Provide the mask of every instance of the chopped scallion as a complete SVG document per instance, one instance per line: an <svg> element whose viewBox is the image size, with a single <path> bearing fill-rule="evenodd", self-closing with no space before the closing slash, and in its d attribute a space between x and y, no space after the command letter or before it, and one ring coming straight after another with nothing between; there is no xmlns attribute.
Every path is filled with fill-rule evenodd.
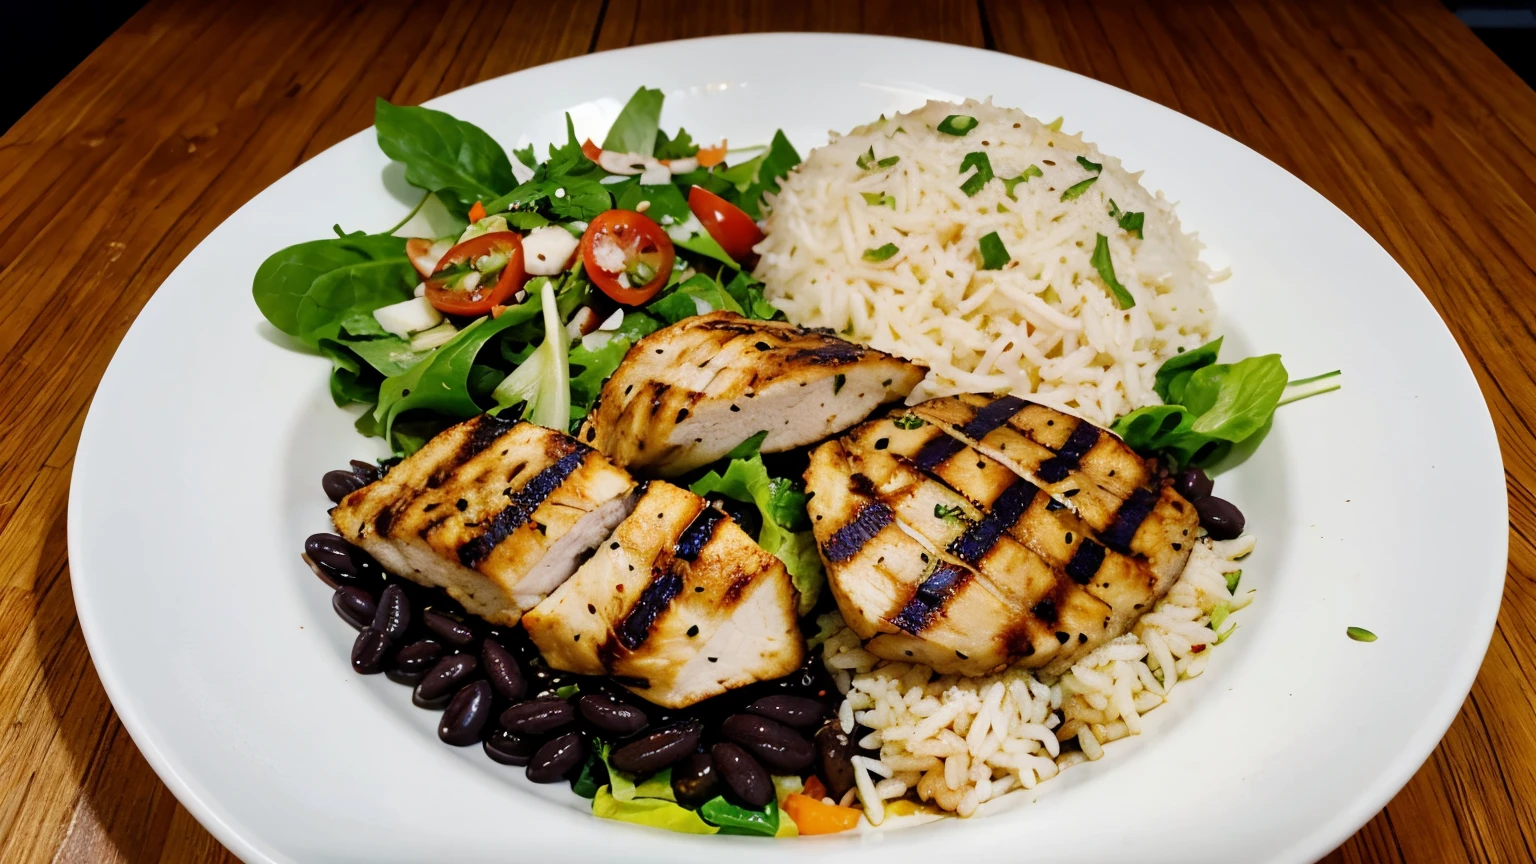
<svg viewBox="0 0 1536 864"><path fill-rule="evenodd" d="M981 270L1000 270L1012 260L1010 255L996 231L979 238L979 249L982 260Z"/></svg>
<svg viewBox="0 0 1536 864"><path fill-rule="evenodd" d="M1350 639L1361 642L1373 642L1377 640L1377 636L1370 631L1363 628L1351 626L1346 628L1346 634Z"/></svg>
<svg viewBox="0 0 1536 864"><path fill-rule="evenodd" d="M899 417L894 420L894 425L904 430L911 430L919 428L925 425L926 421L922 418L914 414L907 414Z"/></svg>
<svg viewBox="0 0 1536 864"><path fill-rule="evenodd" d="M1091 258L1091 262L1115 298L1120 309L1129 309L1135 306L1134 296L1117 280L1108 246L1108 238L1102 234L1098 234L1094 251Z"/></svg>
<svg viewBox="0 0 1536 864"><path fill-rule="evenodd" d="M1095 183L1098 177L1094 176L1079 182L1067 188L1061 195L1060 200L1065 201L1073 200L1081 196L1090 187Z"/></svg>
<svg viewBox="0 0 1536 864"><path fill-rule="evenodd" d="M962 174L974 168L975 172L961 184L961 189L968 197L972 197L984 187L986 183L992 180L994 176L989 157L985 152L977 151L966 154L959 169Z"/></svg>
<svg viewBox="0 0 1536 864"><path fill-rule="evenodd" d="M948 521L954 522L960 520L964 513L964 508L958 505L948 506L940 504L936 504L934 508L934 513L935 517Z"/></svg>
<svg viewBox="0 0 1536 864"><path fill-rule="evenodd" d="M1080 155L1076 157L1076 161L1087 170L1098 173L1102 170L1102 164L1093 162Z"/></svg>
<svg viewBox="0 0 1536 864"><path fill-rule="evenodd" d="M949 115L936 127L939 132L955 136L964 136L978 125L977 118L966 115Z"/></svg>
<svg viewBox="0 0 1536 864"><path fill-rule="evenodd" d="M879 247L865 250L862 255L864 260L874 262L882 262L891 258L899 251L897 246L893 243L887 243Z"/></svg>
<svg viewBox="0 0 1536 864"><path fill-rule="evenodd" d="M895 210L896 204L895 199L882 191L875 193L865 192L861 194L865 202L871 206L887 206L891 209Z"/></svg>
<svg viewBox="0 0 1536 864"><path fill-rule="evenodd" d="M1021 183L1026 183L1030 178L1043 176L1043 172L1038 165L1031 164L1018 176L1011 178L1004 178L1005 192L1011 199L1017 200L1014 191L1015 187Z"/></svg>

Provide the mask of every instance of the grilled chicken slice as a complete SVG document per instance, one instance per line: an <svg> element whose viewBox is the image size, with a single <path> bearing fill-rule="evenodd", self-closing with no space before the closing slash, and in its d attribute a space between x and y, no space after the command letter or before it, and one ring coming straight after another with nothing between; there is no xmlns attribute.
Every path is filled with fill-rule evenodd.
<svg viewBox="0 0 1536 864"><path fill-rule="evenodd" d="M1146 463L1114 434L1073 416L1011 396L998 398L970 394L930 400L913 407L910 412L942 429L953 441L934 443L927 452L914 457L917 465L925 471L968 444L1048 493L1056 502L1080 516L1108 548L1146 558L1164 591L1182 571L1198 518L1191 504L1169 488L1152 488L1153 477Z"/></svg>
<svg viewBox="0 0 1536 864"><path fill-rule="evenodd" d="M524 628L552 667L581 674L609 674L644 699L667 708L681 708L740 686L789 674L803 663L804 645L796 623L798 594L780 560L761 549L736 523L696 494L658 480L649 484L633 511L574 576L523 618Z"/></svg>
<svg viewBox="0 0 1536 864"><path fill-rule="evenodd" d="M865 419L878 405L905 397L922 377L924 370L906 361L828 335L783 323L751 320L727 311L688 318L647 336L634 345L607 384L578 437L630 469L671 477L717 460L757 432L767 432L761 451L778 452L813 443Z"/></svg>
<svg viewBox="0 0 1536 864"><path fill-rule="evenodd" d="M512 625L572 574L583 556L608 536L633 507L633 480L599 453L566 434L529 423L481 415L444 431L377 481L348 495L331 513L339 533L374 556L390 572L425 585L442 587L470 612L497 624Z"/></svg>
<svg viewBox="0 0 1536 864"><path fill-rule="evenodd" d="M917 659L945 673L972 674L1014 661L1057 675L1099 644L1123 633L1170 588L1188 556L1197 520L1192 506L1170 490L1154 493L1142 485L1120 486L1115 478L1152 479L1146 465L1129 450L1133 464L1107 445L1089 461L1069 449L1088 435L1073 417L1027 404L961 397L927 403L863 425L816 452L806 476L815 533L840 610L875 655L896 660ZM1008 419L1020 414L1053 449L1033 438L1024 439L1047 453L1027 460L1033 475L1055 474L1070 457L1069 485L1057 484L1061 499L1051 496L1015 466L1021 460L992 457L1021 452L1023 444L996 431L1017 432ZM1080 498L1090 489L1117 507L1094 521L1061 502ZM908 562L894 577L890 549L917 549L922 569ZM863 512L884 513L879 532L857 531ZM1090 479L1088 467L1116 488L1114 493ZM956 633L971 639L971 650L953 646ZM966 440L989 441L993 453ZM1106 432L1104 441L1124 447Z"/></svg>

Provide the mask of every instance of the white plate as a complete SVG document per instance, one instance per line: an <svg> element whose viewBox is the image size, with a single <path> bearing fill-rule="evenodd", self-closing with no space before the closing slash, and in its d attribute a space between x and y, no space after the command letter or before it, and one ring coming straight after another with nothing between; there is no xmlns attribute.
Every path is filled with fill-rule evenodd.
<svg viewBox="0 0 1536 864"><path fill-rule="evenodd" d="M250 277L265 256L287 244L328 235L332 224L381 231L415 201L367 130L322 153L262 193L211 234L166 281L133 325L102 381L79 445L69 510L69 546L77 608L98 672L128 731L179 800L224 843L248 861L599 860L764 859L930 861L970 854L1047 860L1304 861L1325 854L1385 804L1429 754L1466 696L1492 632L1505 572L1507 510L1501 462L1487 409L1459 349L1411 280L1367 234L1310 188L1240 144L1161 106L1080 76L994 53L929 43L845 36L765 35L664 44L579 58L476 85L433 101L511 146L558 138L568 109L581 135L601 133L638 82L666 91L665 129L685 125L696 139L762 143L781 125L802 152L837 130L938 97L987 96L1045 118L1061 116L1179 202L1181 217L1210 245L1209 260L1236 273L1217 289L1229 354L1280 352L1297 375L1344 368L1345 390L1284 408L1259 454L1219 481L1261 539L1242 582L1260 593L1204 674L1149 717L1145 734L1039 788L1038 800L991 816L872 835L793 842L685 837L594 819L565 787L537 787L473 749L455 750L435 740L435 714L413 708L404 687L351 673L347 658L354 633L331 612L327 589L297 560L304 536L327 525L319 475L350 457L383 455L328 398L324 360L292 350L260 316L249 295ZM1350 624L1377 632L1374 645L1346 639Z"/></svg>

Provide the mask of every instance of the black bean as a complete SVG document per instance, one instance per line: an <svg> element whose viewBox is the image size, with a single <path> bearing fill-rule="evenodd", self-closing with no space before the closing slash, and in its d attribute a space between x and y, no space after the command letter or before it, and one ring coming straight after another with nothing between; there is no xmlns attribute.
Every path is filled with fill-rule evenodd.
<svg viewBox="0 0 1536 864"><path fill-rule="evenodd" d="M774 798L774 789L769 773L746 750L730 742L721 742L714 745L711 751L713 766L736 802L751 809L757 809L765 806Z"/></svg>
<svg viewBox="0 0 1536 864"><path fill-rule="evenodd" d="M587 694L578 699L578 708L581 715L587 722L600 731L619 737L627 737L638 732L647 725L648 720L644 712L637 707L623 703L606 694Z"/></svg>
<svg viewBox="0 0 1536 864"><path fill-rule="evenodd" d="M1194 502L1201 524L1214 540L1229 540L1240 536L1245 526L1245 518L1235 505L1221 498L1210 496Z"/></svg>
<svg viewBox="0 0 1536 864"><path fill-rule="evenodd" d="M333 595L333 608L340 617L356 629L361 629L370 625L376 615L376 604L373 597L361 588L349 585L340 585Z"/></svg>
<svg viewBox="0 0 1536 864"><path fill-rule="evenodd" d="M427 629L439 637L445 643L457 648L464 648L473 643L475 634L469 626L446 614L434 609L429 609L423 612L423 622Z"/></svg>
<svg viewBox="0 0 1536 864"><path fill-rule="evenodd" d="M538 739L525 736L521 736L503 729L498 729L489 734L483 742L484 751L491 759L501 764L520 766L528 764L539 745Z"/></svg>
<svg viewBox="0 0 1536 864"><path fill-rule="evenodd" d="M344 579L338 579L337 575L321 567L306 553L301 555L301 559L307 564L315 575L319 578L330 588L334 590L345 583Z"/></svg>
<svg viewBox="0 0 1536 864"><path fill-rule="evenodd" d="M807 729L816 726L822 719L826 712L826 707L821 701L807 697L784 694L778 694L761 698L748 705L746 710L752 713L798 729Z"/></svg>
<svg viewBox="0 0 1536 864"><path fill-rule="evenodd" d="M441 740L453 746L466 746L479 740L480 734L490 716L493 694L490 684L483 679L472 683L459 690L449 703L440 722L438 732Z"/></svg>
<svg viewBox="0 0 1536 864"><path fill-rule="evenodd" d="M438 660L413 692L413 703L422 708L439 708L476 672L478 664L474 655L461 655L446 656Z"/></svg>
<svg viewBox="0 0 1536 864"><path fill-rule="evenodd" d="M391 584L385 588L378 600L377 609L372 626L395 640L402 638L409 626L411 617L409 599L399 584Z"/></svg>
<svg viewBox="0 0 1536 864"><path fill-rule="evenodd" d="M818 758L818 772L833 799L840 800L855 784L855 774L851 759L854 754L853 743L835 722L824 725L814 737Z"/></svg>
<svg viewBox="0 0 1536 864"><path fill-rule="evenodd" d="M349 461L351 472L366 484L375 482L383 476L383 469L377 465L364 461L354 459Z"/></svg>
<svg viewBox="0 0 1536 864"><path fill-rule="evenodd" d="M1200 468L1189 468L1176 475L1174 483L1175 491L1191 502L1197 501L1210 495L1214 487L1214 481Z"/></svg>
<svg viewBox="0 0 1536 864"><path fill-rule="evenodd" d="M526 693L527 687L521 668L513 654L497 641L487 638L482 642L481 660L487 677L500 695L508 700L515 701L521 700Z"/></svg>
<svg viewBox="0 0 1536 864"><path fill-rule="evenodd" d="M429 672L436 664L442 653L442 646L436 642L429 639L424 639L412 643L400 649L394 659L395 667L406 672Z"/></svg>
<svg viewBox="0 0 1536 864"><path fill-rule="evenodd" d="M713 760L708 753L694 753L673 766L671 776L672 789L679 803L691 808L695 808L716 796L719 784L719 773L714 769Z"/></svg>
<svg viewBox="0 0 1536 864"><path fill-rule="evenodd" d="M394 642L385 634L372 627L366 627L360 631L354 643L351 653L351 662L354 670L361 674L375 674L383 670L385 661Z"/></svg>
<svg viewBox="0 0 1536 864"><path fill-rule="evenodd" d="M574 723L576 719L576 711L568 700L557 698L543 697L512 705L501 714L500 721L504 728L521 734L540 735L561 729Z"/></svg>
<svg viewBox="0 0 1536 864"><path fill-rule="evenodd" d="M368 483L351 470L332 470L323 475L321 485L326 496L334 503L338 503L349 494L364 487Z"/></svg>
<svg viewBox="0 0 1536 864"><path fill-rule="evenodd" d="M334 574L349 576L357 576L358 568L352 554L353 546L339 535L328 533L316 533L308 537L305 542L305 552L315 564Z"/></svg>
<svg viewBox="0 0 1536 864"><path fill-rule="evenodd" d="M749 714L736 714L725 719L721 726L721 733L724 738L744 747L771 770L780 773L798 773L810 767L815 760L815 750L811 743L792 729L775 721Z"/></svg>
<svg viewBox="0 0 1536 864"><path fill-rule="evenodd" d="M702 725L692 720L655 731L614 751L610 756L611 764L619 770L639 774L648 774L672 764L695 750L702 734Z"/></svg>
<svg viewBox="0 0 1536 864"><path fill-rule="evenodd" d="M573 731L561 735L546 742L535 751L528 764L526 774L530 781L538 783L551 783L559 781L583 763L586 755L586 746L580 734Z"/></svg>

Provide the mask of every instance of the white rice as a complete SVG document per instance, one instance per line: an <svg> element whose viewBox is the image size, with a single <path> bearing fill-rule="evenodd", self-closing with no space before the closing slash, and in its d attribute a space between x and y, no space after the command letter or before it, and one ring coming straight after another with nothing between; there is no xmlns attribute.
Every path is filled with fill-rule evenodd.
<svg viewBox="0 0 1536 864"><path fill-rule="evenodd" d="M1179 681L1197 677L1205 670L1212 649L1238 626L1225 615L1249 605L1253 591L1229 592L1227 575L1239 569L1233 562L1251 553L1256 540L1250 534L1231 541L1200 540L1181 576L1164 599L1129 632L1091 652L1058 679L1043 679L1021 666L983 677L939 676L925 666L879 661L863 650L856 635L834 613L825 617L823 631L836 630L825 642L823 660L829 670L852 672L839 713L847 733L857 724L874 730L859 743L878 750L878 760L860 756L853 758L859 800L870 824L882 824L891 799L910 797L966 818L983 804L1011 792L1031 789L1077 762L1102 759L1104 744L1142 731L1142 716L1165 702Z"/></svg>
<svg viewBox="0 0 1536 864"><path fill-rule="evenodd" d="M1088 143L1015 110L969 100L962 104L938 102L851 131L812 151L771 200L757 276L767 282L767 298L798 325L832 328L859 342L927 364L931 371L910 397L912 401L963 392L1035 394L1034 399L1106 426L1117 416L1159 401L1152 389L1155 371L1166 358L1209 341L1216 310L1209 286L1215 276L1199 257L1201 243L1182 231L1171 202L1148 192L1120 161ZM1099 234L1106 237L1115 276L1135 299L1134 307L1121 311L1091 260ZM974 172L960 169L968 153L986 153L995 178L967 197L960 184ZM979 240L995 231L1013 260L1001 270L980 270ZM1127 232L1109 214L1111 200L1121 211L1144 213L1143 240ZM949 114L975 117L979 124L963 137L935 131ZM1102 166L1096 181L1075 199L1061 201L1064 190L1096 174L1077 161L1078 156ZM1033 165L1043 173L1008 192L1002 178L1016 178ZM864 253L891 243L898 251L884 261L867 260ZM887 167L857 165L872 149L876 160L898 158Z"/></svg>

